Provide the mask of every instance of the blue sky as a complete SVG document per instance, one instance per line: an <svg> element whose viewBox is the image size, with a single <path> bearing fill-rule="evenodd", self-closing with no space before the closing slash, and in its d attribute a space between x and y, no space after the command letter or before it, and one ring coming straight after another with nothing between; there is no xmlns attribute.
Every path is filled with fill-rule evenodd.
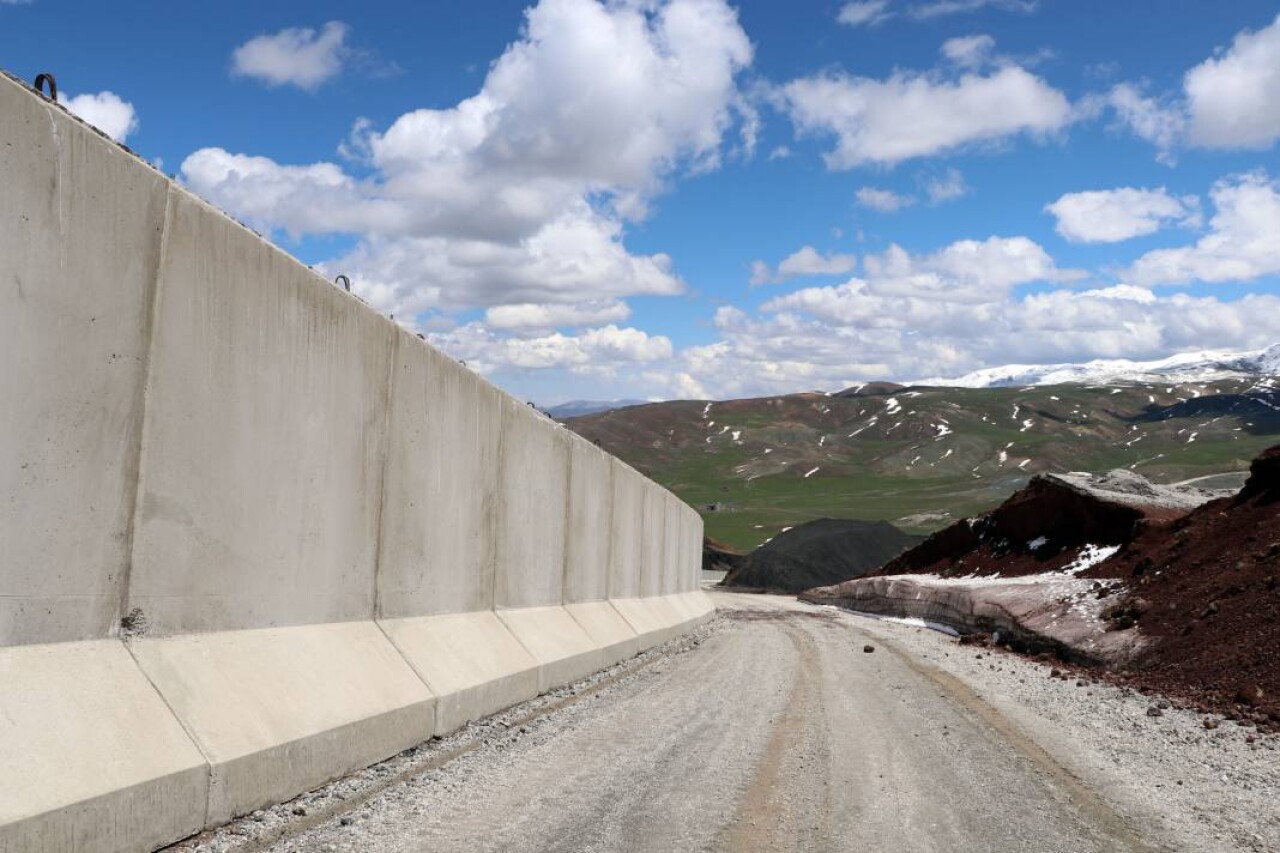
<svg viewBox="0 0 1280 853"><path fill-rule="evenodd" d="M24 79L53 70L68 106L312 265L350 275L360 295L519 396L548 404L574 398L724 397L837 387L868 379L949 376L1000 363L1158 357L1195 349L1252 349L1280 341L1280 6L1248 0L1149 4L1026 0L861 0L825 3L545 0L538 3L78 4L0 0L0 65Z"/></svg>

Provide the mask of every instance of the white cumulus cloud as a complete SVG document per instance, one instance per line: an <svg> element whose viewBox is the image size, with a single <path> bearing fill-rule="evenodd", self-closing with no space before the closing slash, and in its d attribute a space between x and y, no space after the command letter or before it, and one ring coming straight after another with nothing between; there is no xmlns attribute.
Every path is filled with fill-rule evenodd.
<svg viewBox="0 0 1280 853"><path fill-rule="evenodd" d="M893 8L887 0L853 0L842 5L837 14L837 22L849 26L873 26L892 18L900 16L911 21L921 22L949 16L976 12L988 9L1029 13L1038 7L1036 0L931 0L903 5L898 9Z"/></svg>
<svg viewBox="0 0 1280 853"><path fill-rule="evenodd" d="M1126 187L1110 190L1077 192L1065 194L1044 208L1057 218L1056 232L1072 242L1116 242L1154 233L1166 225L1198 226L1200 222L1199 200L1194 196L1173 197L1163 186L1154 190Z"/></svg>
<svg viewBox="0 0 1280 853"><path fill-rule="evenodd" d="M428 335L428 340L480 372L487 373L505 369L536 370L564 369L584 373L611 373L628 366L672 358L672 342L664 336L652 336L641 330L611 324L573 335L555 332L535 337L509 337L498 335L481 323L470 323L448 332Z"/></svg>
<svg viewBox="0 0 1280 853"><path fill-rule="evenodd" d="M971 13L989 9L1005 11L1028 13L1035 11L1038 6L1037 0L931 0L931 2L918 3L911 7L907 13L914 19L922 21L951 15Z"/></svg>
<svg viewBox="0 0 1280 853"><path fill-rule="evenodd" d="M1061 288L1019 295L1011 289L1017 283L1060 280L1050 257L1034 250L1032 241L1014 236L1001 249L1012 256L1039 257L1034 263L1012 264L981 287L976 280L985 274L974 245L950 246L920 257L902 252L895 265L836 286L804 288L768 301L755 314L726 305L714 315L719 340L679 352L671 371L688 373L710 397L720 398L792 392L804 388L833 389L871 379L909 380L925 376L956 376L978 368L1011 363L1069 362L1100 358L1153 358L1191 349L1263 347L1280 338L1280 297L1255 293L1233 301L1175 293L1163 297L1137 284L1121 284L1084 290ZM927 271L934 279L922 283L897 274Z"/></svg>
<svg viewBox="0 0 1280 853"><path fill-rule="evenodd" d="M291 85L307 90L313 90L339 73L349 53L345 43L349 28L340 21L329 21L318 31L311 28L287 28L273 34L256 36L234 50L232 56L232 71L233 75L255 78L272 86Z"/></svg>
<svg viewBox="0 0 1280 853"><path fill-rule="evenodd" d="M964 180L963 174L957 168L949 168L942 174L924 179L923 186L926 195L930 203L936 205L962 197L968 193L969 189Z"/></svg>
<svg viewBox="0 0 1280 853"><path fill-rule="evenodd" d="M1120 120L1139 137L1156 145L1159 161L1172 164L1175 150L1183 145L1211 149L1267 149L1280 139L1280 101L1274 94L1280 87L1280 15L1274 22L1256 32L1245 30L1236 35L1231 46L1187 71L1179 92L1148 96L1139 85L1124 82L1112 88L1105 99Z"/></svg>
<svg viewBox="0 0 1280 853"><path fill-rule="evenodd" d="M914 204L915 199L910 196L883 189L866 186L856 191L855 198L858 204L864 207L879 211L892 213Z"/></svg>
<svg viewBox="0 0 1280 853"><path fill-rule="evenodd" d="M749 136L755 121L736 80L752 61L753 49L734 12L723 0L662 0L652 3L604 3L593 0L544 0L526 11L523 32L490 67L479 91L449 107L406 112L384 129L358 121L342 150L360 161L359 177L336 163L286 164L264 157L209 148L193 153L182 166L183 177L194 190L259 227L296 234L349 233L359 237L358 246L326 267L350 275L355 289L380 309L407 318L426 311L534 305L578 305L640 294L675 294L685 289L666 254L632 255L624 243L627 223L646 217L649 203L675 175L717 168L735 123ZM522 307L503 321L510 323L529 312Z"/></svg>
<svg viewBox="0 0 1280 853"><path fill-rule="evenodd" d="M887 19L893 13L887 12L888 0L854 0L854 2L847 2L840 9L837 15L838 22L847 26L873 25Z"/></svg>
<svg viewBox="0 0 1280 853"><path fill-rule="evenodd" d="M59 93L58 102L84 121L96 127L112 139L122 143L138 128L138 120L134 106L111 91L95 92L66 97Z"/></svg>
<svg viewBox="0 0 1280 853"><path fill-rule="evenodd" d="M1280 186L1263 171L1224 178L1212 187L1210 197L1215 211L1209 222L1209 231L1192 245L1155 250L1140 257L1128 271L1128 278L1139 285L1183 284L1195 281L1216 283L1251 280L1280 272Z"/></svg>
<svg viewBox="0 0 1280 853"><path fill-rule="evenodd" d="M970 239L957 241L933 253L914 255L894 243L884 253L865 256L864 265L870 286L875 294L917 296L939 301L981 303L1008 292L1013 286L1035 282L1071 281L1083 276L1079 271L1059 269L1045 249L1030 238L994 236L982 241Z"/></svg>
<svg viewBox="0 0 1280 853"><path fill-rule="evenodd" d="M828 275L842 275L852 271L856 266L856 256L851 254L832 253L825 255L809 245L805 245L779 263L775 271L764 261L755 261L750 282L752 286L781 283L797 277Z"/></svg>
<svg viewBox="0 0 1280 853"><path fill-rule="evenodd" d="M1181 142L1185 133L1186 119L1181 104L1167 97L1161 98L1145 95L1141 89L1131 83L1122 83L1113 87L1106 97L1106 101L1114 110L1121 123L1127 126L1136 136L1153 144L1157 150L1157 160L1171 166L1174 161L1174 151Z"/></svg>
<svg viewBox="0 0 1280 853"><path fill-rule="evenodd" d="M526 303L502 305L489 308L485 314L485 324L492 329L513 330L549 330L564 327L581 327L626 321L630 315L630 307L620 300L599 300L590 302L566 304L544 304Z"/></svg>
<svg viewBox="0 0 1280 853"><path fill-rule="evenodd" d="M990 59L995 45L995 39L988 35L980 34L971 36L957 37L947 40L943 45L941 50L945 57L958 65L965 67L977 67Z"/></svg>
<svg viewBox="0 0 1280 853"><path fill-rule="evenodd" d="M1191 144L1211 148L1267 148L1280 138L1280 71L1280 15L1271 25L1256 32L1243 31L1236 36L1230 48L1220 56L1208 59L1187 73L1184 82L1190 117L1189 136Z"/></svg>
<svg viewBox="0 0 1280 853"><path fill-rule="evenodd" d="M1042 138L1064 129L1074 117L1067 96L1021 66L1007 62L984 74L973 70L896 71L886 79L859 77L840 71L828 71L789 82L776 90L776 98L801 135L835 136L835 147L824 156L829 169L844 170L867 164L892 165L908 159L938 154L973 144L988 143L1020 135Z"/></svg>

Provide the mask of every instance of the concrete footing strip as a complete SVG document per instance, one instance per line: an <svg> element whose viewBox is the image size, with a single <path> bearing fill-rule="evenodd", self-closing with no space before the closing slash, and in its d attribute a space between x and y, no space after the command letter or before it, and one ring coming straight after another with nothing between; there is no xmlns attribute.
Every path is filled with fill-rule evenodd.
<svg viewBox="0 0 1280 853"><path fill-rule="evenodd" d="M273 803L283 801L428 739L634 656L701 623L713 613L687 594L659 599L585 603L562 607L333 624L130 640L130 650L119 639L0 648L0 742L0 851L133 850L158 847ZM627 613L643 625L643 632L632 629Z"/></svg>

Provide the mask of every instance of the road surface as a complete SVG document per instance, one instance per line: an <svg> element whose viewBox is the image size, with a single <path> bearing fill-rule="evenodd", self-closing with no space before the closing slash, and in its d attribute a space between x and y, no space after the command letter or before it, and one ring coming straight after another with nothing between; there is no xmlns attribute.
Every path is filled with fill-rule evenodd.
<svg viewBox="0 0 1280 853"><path fill-rule="evenodd" d="M642 674L512 736L500 746L460 759L417 781L391 787L342 824L334 820L275 845L274 850L467 851L948 851L1153 851L1092 792L959 681L860 629L860 618L772 597L715 594L727 624L689 651L660 660Z"/></svg>

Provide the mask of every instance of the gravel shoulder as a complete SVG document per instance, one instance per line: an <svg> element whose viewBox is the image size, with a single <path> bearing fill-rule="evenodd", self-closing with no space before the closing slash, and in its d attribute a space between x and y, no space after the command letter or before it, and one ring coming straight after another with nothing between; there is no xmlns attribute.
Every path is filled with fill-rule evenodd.
<svg viewBox="0 0 1280 853"><path fill-rule="evenodd" d="M1048 677L1049 667L1011 655L963 646L940 634L775 597L713 593L721 614L712 623L661 649L418 748L288 803L179 845L182 850L371 851L469 850L520 851L830 850L957 851L1280 850L1280 750L1274 737L1245 744L1245 731L1226 724L1210 733L1194 715L1172 710L1148 718L1149 698L1104 685L1081 686Z"/></svg>
<svg viewBox="0 0 1280 853"><path fill-rule="evenodd" d="M850 615L863 631L968 684L976 694L1045 749L1067 771L1088 785L1149 838L1174 851L1280 851L1280 737L1255 734L1252 729L1215 717L1216 729L1205 729L1203 716L1189 710L1162 707L1160 716L1148 716L1148 710L1163 703L1157 697L1075 676L1065 680L1050 677L1053 667L1007 652L961 645L949 637L927 629Z"/></svg>

